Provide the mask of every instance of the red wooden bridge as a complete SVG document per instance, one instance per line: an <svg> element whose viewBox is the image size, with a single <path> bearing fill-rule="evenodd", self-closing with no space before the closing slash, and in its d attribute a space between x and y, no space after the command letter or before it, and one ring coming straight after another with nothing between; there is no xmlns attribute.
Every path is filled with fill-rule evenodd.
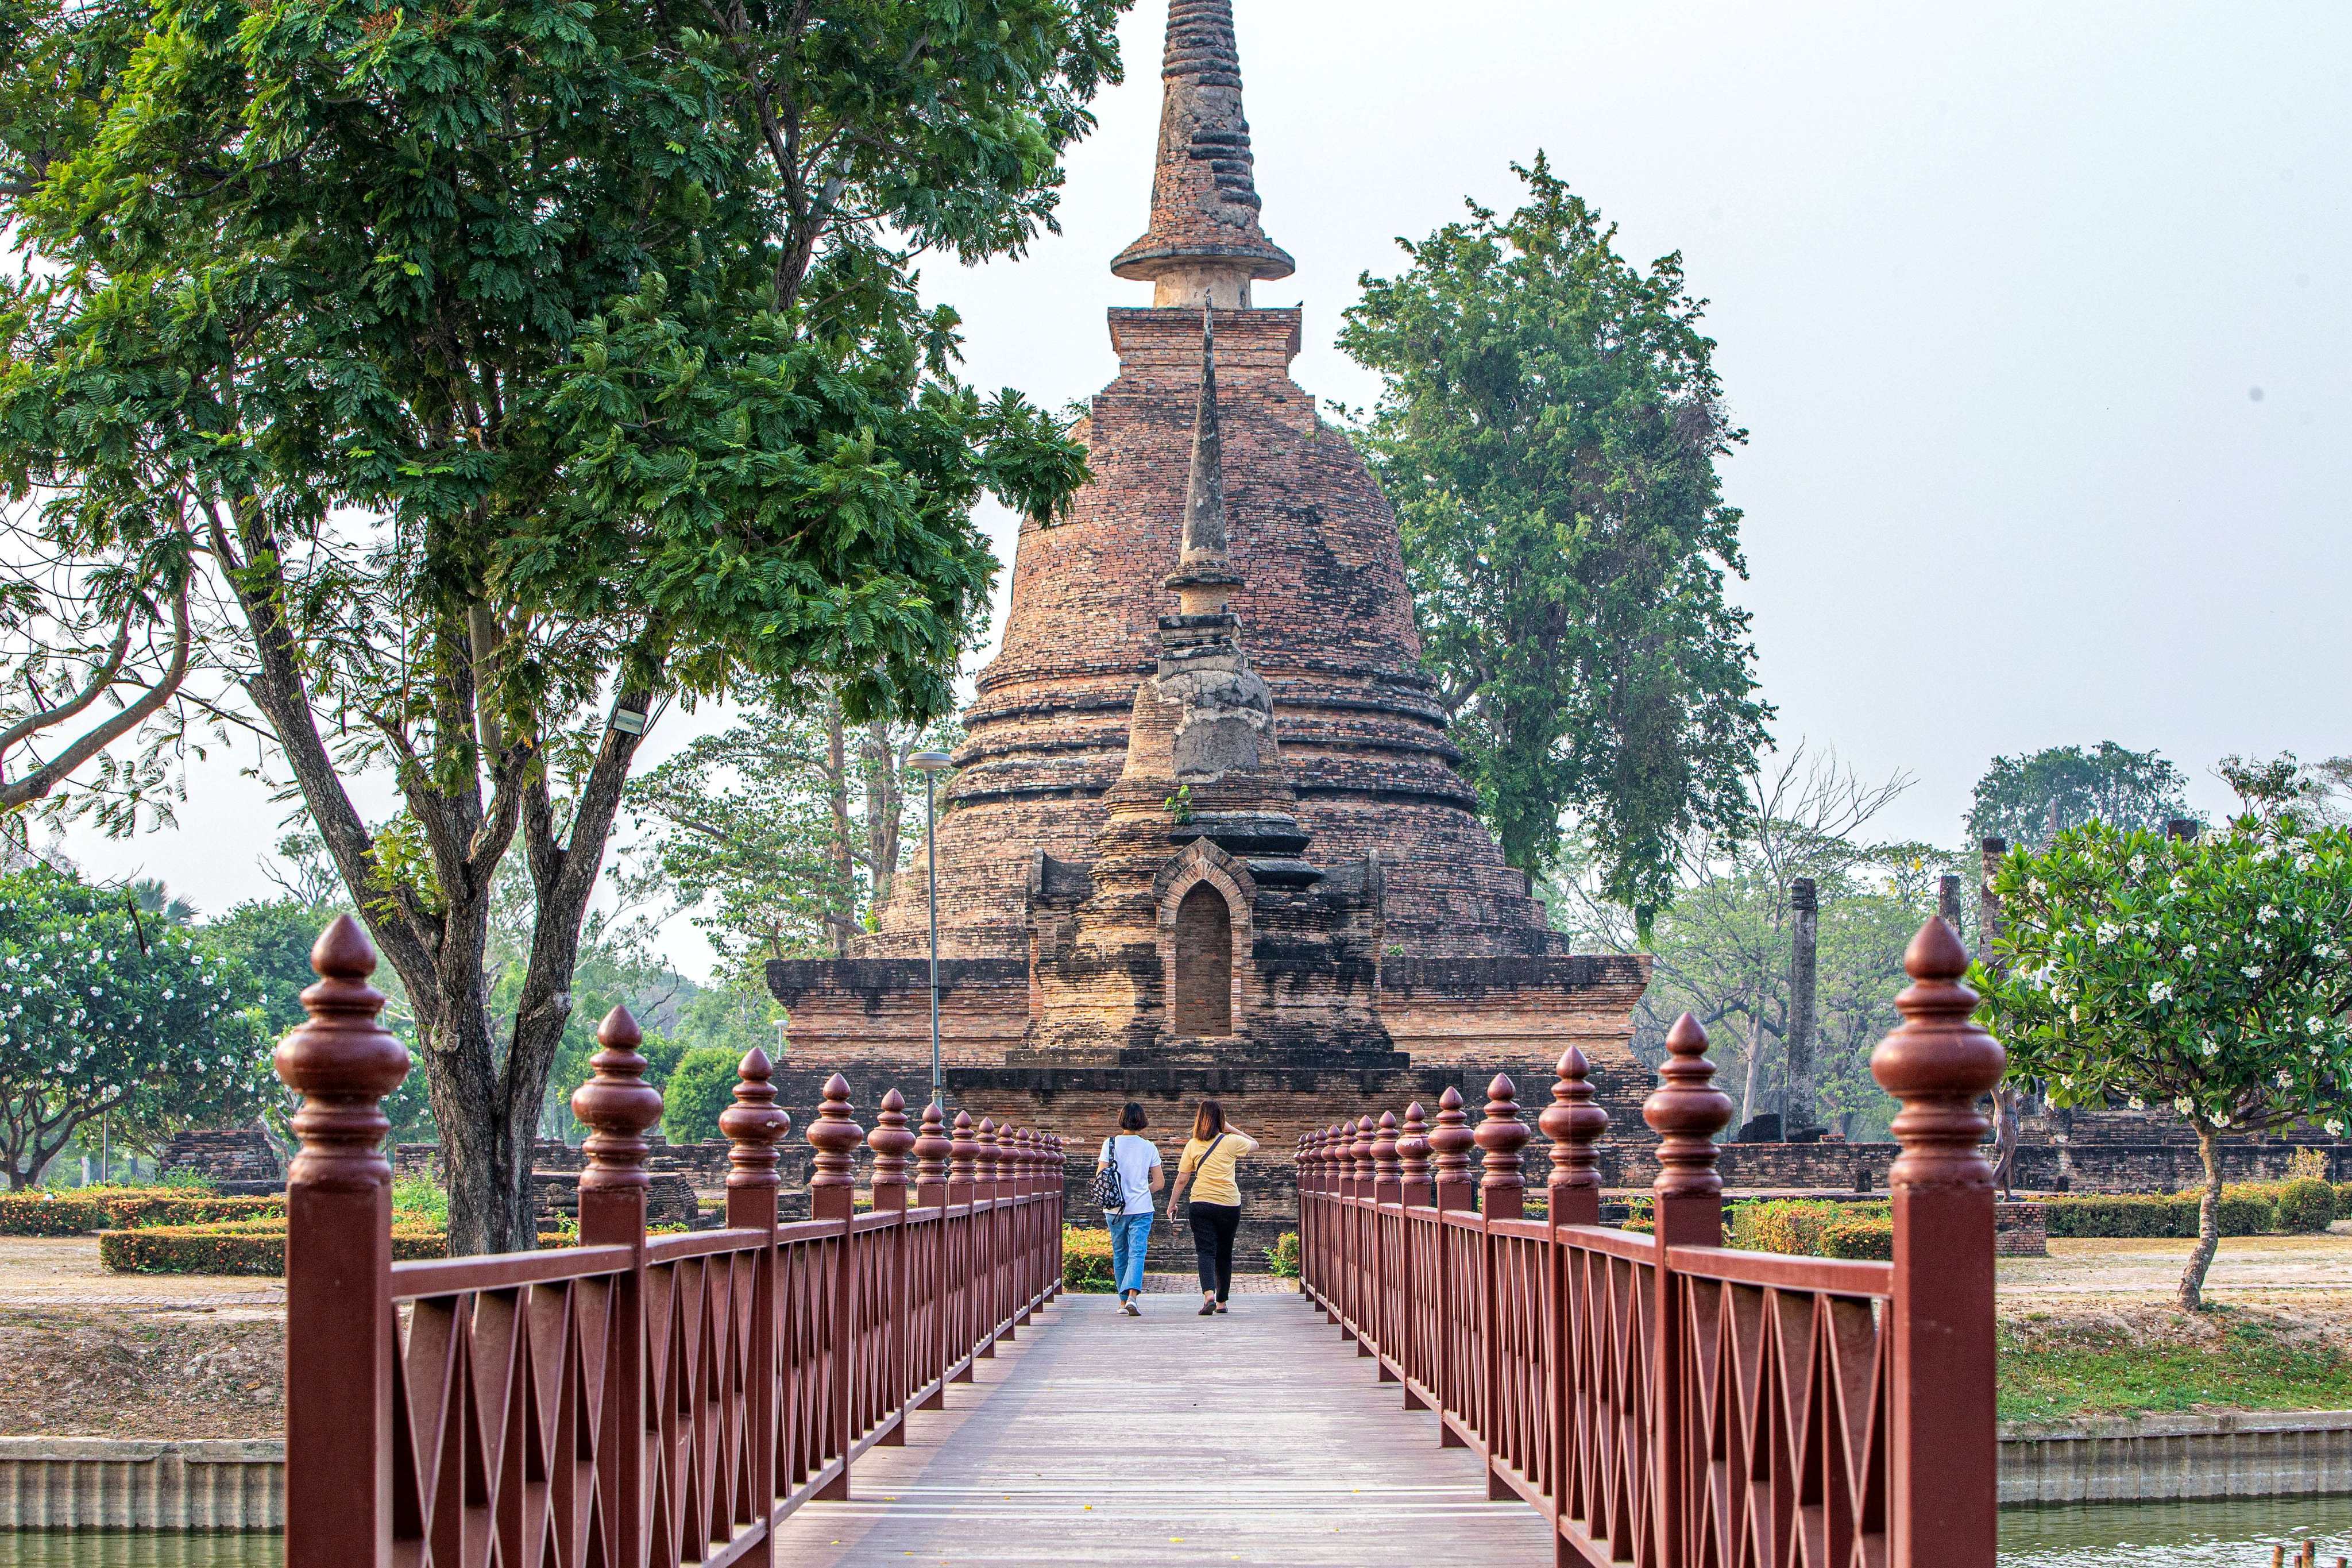
<svg viewBox="0 0 2352 1568"><path fill-rule="evenodd" d="M1994 1561L1993 1202L1977 1100L1999 1078L2000 1047L1973 1023L1958 941L1936 921L1912 944L1903 1025L1873 1057L1877 1078L1898 1100L1892 1263L1792 1258L1726 1250L1713 1138L1730 1119L1697 1026L1685 1019L1643 1116L1662 1136L1653 1235L1601 1226L1596 1144L1608 1127L1572 1050L1537 1122L1554 1155L1543 1214L1529 1215L1519 1153L1532 1134L1503 1078L1475 1122L1458 1096L1339 1124L1301 1142L1303 1293L1237 1297L1232 1316L1129 1319L1061 1295L1064 1154L1054 1138L926 1110L917 1127L893 1091L864 1131L837 1077L805 1136L817 1151L810 1220L779 1224L776 1145L791 1131L760 1052L748 1057L722 1130L733 1144L724 1229L648 1236L645 1135L662 1110L625 1013L609 1018L574 1111L588 1128L579 1247L503 1257L394 1264L382 1102L407 1072L406 1053L379 1026L372 948L346 920L320 939L308 1023L278 1047L279 1076L303 1097L289 1189L288 1568L665 1568L705 1564L1104 1561L1354 1563L1436 1542L1450 1561L1697 1568L1990 1568ZM872 1152L864 1204L856 1178L859 1144Z"/></svg>

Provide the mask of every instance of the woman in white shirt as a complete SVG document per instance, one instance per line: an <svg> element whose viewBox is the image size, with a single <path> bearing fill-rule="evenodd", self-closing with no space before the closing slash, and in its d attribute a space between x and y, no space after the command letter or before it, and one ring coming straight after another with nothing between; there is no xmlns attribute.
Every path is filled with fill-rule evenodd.
<svg viewBox="0 0 2352 1568"><path fill-rule="evenodd" d="M1149 1237L1155 1212L1154 1195L1164 1184L1163 1161L1157 1146L1139 1135L1149 1122L1140 1103L1129 1101L1119 1116L1119 1131L1107 1139L1098 1160L1098 1171L1117 1167L1124 1202L1121 1210L1105 1215L1112 1240L1114 1280L1121 1311L1139 1318Z"/></svg>

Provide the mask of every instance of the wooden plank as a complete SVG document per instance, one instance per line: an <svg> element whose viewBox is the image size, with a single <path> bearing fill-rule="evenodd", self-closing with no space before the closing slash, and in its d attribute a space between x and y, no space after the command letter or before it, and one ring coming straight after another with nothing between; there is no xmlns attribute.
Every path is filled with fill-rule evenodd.
<svg viewBox="0 0 2352 1568"><path fill-rule="evenodd" d="M1141 1320L1118 1315L1108 1297L1064 1297L1037 1316L1040 1331L1003 1345L973 1384L950 1386L946 1412L920 1412L908 1422L906 1447L875 1449L859 1459L851 1500L808 1504L778 1526L776 1560L799 1564L1043 1563L1361 1564L1393 1553L1402 1542L1443 1543L1443 1557L1460 1564L1551 1563L1552 1542L1546 1520L1521 1501L1487 1501L1484 1467L1473 1453L1440 1447L1435 1416L1402 1409L1395 1384L1382 1384L1297 1294L1236 1296L1228 1315L1203 1320L1186 1297L1146 1297Z"/></svg>

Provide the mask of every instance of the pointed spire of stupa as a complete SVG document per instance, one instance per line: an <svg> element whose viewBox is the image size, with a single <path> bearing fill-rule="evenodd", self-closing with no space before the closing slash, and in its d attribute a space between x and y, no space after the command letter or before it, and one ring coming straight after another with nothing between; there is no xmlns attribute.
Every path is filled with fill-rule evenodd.
<svg viewBox="0 0 2352 1568"><path fill-rule="evenodd" d="M1202 305L1202 376L1197 408L1192 454L1183 519L1179 568L1164 585L1179 592L1185 616L1222 614L1227 598L1242 581L1230 563L1215 363L1214 314L1213 307Z"/></svg>
<svg viewBox="0 0 2352 1568"><path fill-rule="evenodd" d="M1165 307L1213 304L1226 309L1248 308L1252 280L1283 279L1296 270L1292 258L1268 239L1260 226L1249 128L1244 114L1231 0L1171 0L1163 74L1165 91L1150 229L1112 263L1115 275L1156 283L1155 305Z"/></svg>
<svg viewBox="0 0 2352 1568"><path fill-rule="evenodd" d="M1228 563L1228 542L1216 377L1213 310L1203 306L1203 363L1183 525L1181 566L1187 569Z"/></svg>

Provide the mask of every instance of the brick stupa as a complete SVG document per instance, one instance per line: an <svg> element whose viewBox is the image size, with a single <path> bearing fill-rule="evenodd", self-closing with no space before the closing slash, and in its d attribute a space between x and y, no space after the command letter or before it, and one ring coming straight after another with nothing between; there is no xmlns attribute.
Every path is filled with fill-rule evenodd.
<svg viewBox="0 0 2352 1568"><path fill-rule="evenodd" d="M1370 1098L1429 1102L1450 1082L1472 1095L1501 1067L1538 1097L1565 1046L1581 1047L1613 1099L1637 1099L1646 1080L1629 1056L1630 1014L1647 980L1643 960L1571 955L1482 823L1419 650L1393 513L1352 447L1289 377L1304 326L1299 309L1257 309L1252 289L1293 268L1263 228L1229 0L1172 0L1150 225L1113 269L1155 288L1153 305L1108 312L1120 372L1077 428L1096 476L1066 521L1021 530L1003 649L980 676L938 835L943 1049L958 1106L1087 1140L1125 1098L1145 1100L1161 1126L1202 1092L1226 1095L1238 1120L1276 1147ZM907 876L850 959L772 964L797 1063L853 1064L852 1079L916 1087L929 1068L925 879Z"/></svg>

